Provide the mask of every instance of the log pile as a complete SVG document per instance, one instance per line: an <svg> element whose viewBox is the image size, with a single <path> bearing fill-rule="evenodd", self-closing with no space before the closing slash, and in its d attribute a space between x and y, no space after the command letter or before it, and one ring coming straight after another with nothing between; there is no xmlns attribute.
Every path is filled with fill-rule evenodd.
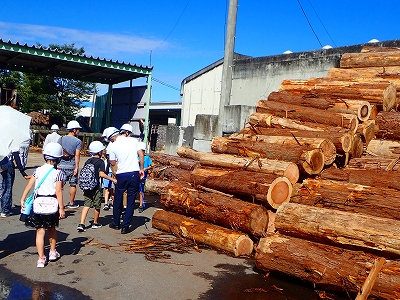
<svg viewBox="0 0 400 300"><path fill-rule="evenodd" d="M169 157L163 163L153 155L153 160L159 162L148 182L154 192L161 194L161 201L166 209L165 214L178 214L168 216L168 225L153 225L162 230L196 239L196 233L184 233L194 229L185 228L189 218L195 222L204 222L199 225L200 236L197 240L236 255L249 255L248 250L237 252L237 248L245 249L250 244L247 240L242 248L238 246L236 238L240 236L253 241L255 249L255 264L260 270L284 273L312 283L317 287L355 295L369 293L377 299L400 299L400 174L400 129L399 95L400 89L400 50L366 47L361 53L343 54L340 68L331 68L326 78L314 78L307 80L284 80L278 91L257 102L256 109L241 132L227 137L215 137L211 144L212 153L204 153L182 146L177 151L178 157ZM222 229L211 229L209 238L202 226L216 226ZM220 243L231 234L234 236L224 249ZM223 230L223 237L212 238L213 230ZM190 167L179 161L188 160Z"/></svg>

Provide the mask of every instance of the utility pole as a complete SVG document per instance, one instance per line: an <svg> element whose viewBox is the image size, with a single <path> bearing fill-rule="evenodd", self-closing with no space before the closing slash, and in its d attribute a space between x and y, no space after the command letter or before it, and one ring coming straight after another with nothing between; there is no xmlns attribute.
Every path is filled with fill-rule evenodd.
<svg viewBox="0 0 400 300"><path fill-rule="evenodd" d="M223 129L225 125L225 106L230 105L230 99L232 83L232 73L234 50L234 46L236 30L236 24L237 12L238 0L230 0L229 3L228 20L224 53L224 57L222 74L221 91L219 110L218 125L217 132L217 136L223 136Z"/></svg>

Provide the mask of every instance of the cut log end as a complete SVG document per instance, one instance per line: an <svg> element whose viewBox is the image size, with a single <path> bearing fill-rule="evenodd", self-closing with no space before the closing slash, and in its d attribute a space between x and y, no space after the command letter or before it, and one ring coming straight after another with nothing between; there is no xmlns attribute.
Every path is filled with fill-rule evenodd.
<svg viewBox="0 0 400 300"><path fill-rule="evenodd" d="M252 240L246 236L240 236L236 241L236 248L234 251L234 255L237 256L246 256L251 255L254 245Z"/></svg>
<svg viewBox="0 0 400 300"><path fill-rule="evenodd" d="M269 221L268 218L268 211L265 207L261 206L257 206L251 211L249 219L249 223L250 229L253 235L258 237L263 236L264 236L267 230Z"/></svg>
<svg viewBox="0 0 400 300"><path fill-rule="evenodd" d="M318 174L322 171L325 164L324 160L324 156L321 150L322 149L313 149L315 150L307 151L305 152L302 157L301 166L304 172L310 175Z"/></svg>
<svg viewBox="0 0 400 300"><path fill-rule="evenodd" d="M358 116L359 120L364 122L365 121L369 120L370 116L371 116L372 108L370 104L368 103L364 103L366 104L361 105L358 110Z"/></svg>
<svg viewBox="0 0 400 300"><path fill-rule="evenodd" d="M283 176L284 176L289 179L289 181L293 184L297 182L299 178L300 173L299 170L298 166L294 163L290 163L284 171Z"/></svg>
<svg viewBox="0 0 400 300"><path fill-rule="evenodd" d="M292 183L285 177L278 177L272 182L268 191L267 198L268 203L269 203L272 208L276 209L283 203L290 201L290 199L292 192Z"/></svg>

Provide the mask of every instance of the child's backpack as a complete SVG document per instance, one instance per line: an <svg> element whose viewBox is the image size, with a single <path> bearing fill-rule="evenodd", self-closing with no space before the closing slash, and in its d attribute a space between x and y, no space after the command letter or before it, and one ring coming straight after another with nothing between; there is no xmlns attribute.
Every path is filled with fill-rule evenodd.
<svg viewBox="0 0 400 300"><path fill-rule="evenodd" d="M95 166L92 160L87 160L89 161L86 161L83 167L80 172L79 177L79 186L83 191L87 190L91 190L95 189L98 185L98 180L95 171Z"/></svg>

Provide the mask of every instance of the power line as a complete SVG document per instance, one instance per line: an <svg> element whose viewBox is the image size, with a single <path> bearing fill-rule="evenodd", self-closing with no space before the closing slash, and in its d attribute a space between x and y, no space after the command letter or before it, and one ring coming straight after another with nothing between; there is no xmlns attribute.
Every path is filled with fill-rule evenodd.
<svg viewBox="0 0 400 300"><path fill-rule="evenodd" d="M180 91L180 89L164 82L153 77L152 80L165 86L175 90Z"/></svg>
<svg viewBox="0 0 400 300"><path fill-rule="evenodd" d="M334 41L325 27L322 21L319 17L319 16L313 6L310 0L308 0L317 17L325 30L329 37L333 43L335 47L337 47Z"/></svg>
<svg viewBox="0 0 400 300"><path fill-rule="evenodd" d="M322 47L323 47L319 39L312 26L304 10L303 9L303 8L299 0L297 0L298 3L308 23L311 29L319 43L322 49Z"/></svg>

